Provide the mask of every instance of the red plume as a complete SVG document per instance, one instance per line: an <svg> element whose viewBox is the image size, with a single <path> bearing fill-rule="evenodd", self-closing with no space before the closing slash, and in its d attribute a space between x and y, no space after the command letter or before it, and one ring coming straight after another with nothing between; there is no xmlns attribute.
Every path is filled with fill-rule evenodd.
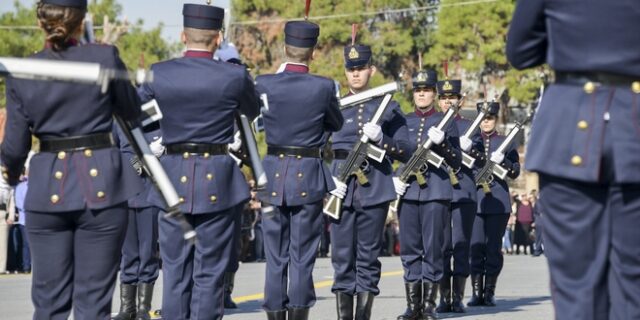
<svg viewBox="0 0 640 320"><path fill-rule="evenodd" d="M448 78L449 77L448 72L448 60L444 60L443 63L444 72L445 78Z"/></svg>
<svg viewBox="0 0 640 320"><path fill-rule="evenodd" d="M487 102L488 98L487 89L486 84L482 85L484 86L484 101Z"/></svg>
<svg viewBox="0 0 640 320"><path fill-rule="evenodd" d="M308 20L310 10L311 0L306 0L305 11L305 17L304 15L305 20Z"/></svg>
<svg viewBox="0 0 640 320"><path fill-rule="evenodd" d="M352 35L351 33L352 46L355 45L357 32L357 24L353 23L355 24L352 24Z"/></svg>

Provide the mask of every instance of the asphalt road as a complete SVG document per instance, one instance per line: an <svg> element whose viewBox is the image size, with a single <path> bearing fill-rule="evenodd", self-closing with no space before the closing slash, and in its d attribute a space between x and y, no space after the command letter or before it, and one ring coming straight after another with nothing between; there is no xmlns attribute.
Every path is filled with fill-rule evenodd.
<svg viewBox="0 0 640 320"><path fill-rule="evenodd" d="M542 257L522 256L506 256L504 269L497 286L497 307L482 307L468 308L466 314L441 314L439 318L446 319L452 318L461 319L553 319L553 310L549 290L549 278L546 260ZM236 278L236 285L233 296L235 301L239 304L239 309L228 311L224 319L239 320L267 319L261 308L261 303L264 280L265 263L246 263L241 265ZM405 302L401 263L398 257L382 257L383 275L380 284L381 293L374 302L372 319L379 320L394 319L405 310ZM33 311L29 294L31 275L5 275L0 277L0 318L6 320L21 320L30 319ZM336 319L335 300L330 290L333 270L329 258L317 260L314 276L318 300L310 315L310 319L317 320ZM156 286L153 304L154 308L161 308L161 277ZM113 306L114 313L119 309L118 288L116 287ZM470 286L468 282L465 301L470 297Z"/></svg>

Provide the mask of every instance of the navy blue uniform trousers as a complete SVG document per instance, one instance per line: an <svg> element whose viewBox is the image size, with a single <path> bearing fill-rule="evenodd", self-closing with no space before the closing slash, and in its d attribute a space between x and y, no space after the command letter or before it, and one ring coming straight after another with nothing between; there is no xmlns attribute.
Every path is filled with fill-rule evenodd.
<svg viewBox="0 0 640 320"><path fill-rule="evenodd" d="M468 277L470 273L470 248L471 238L478 205L474 202L456 202L451 204L451 209L448 215L448 219L445 223L444 258L444 275L448 277L452 276ZM450 261L453 257L453 265Z"/></svg>
<svg viewBox="0 0 640 320"><path fill-rule="evenodd" d="M314 203L297 206L274 206L271 212L263 213L262 229L265 243L266 267L264 309L268 311L276 311L288 308L310 308L315 304L316 300L312 274L320 239L322 228L322 200Z"/></svg>
<svg viewBox="0 0 640 320"><path fill-rule="evenodd" d="M400 253L404 271L404 282L430 281L428 282L439 282L443 275L443 247L445 235L445 225L448 217L449 201L428 201L424 202L407 200L402 200L398 213L400 225Z"/></svg>
<svg viewBox="0 0 640 320"><path fill-rule="evenodd" d="M57 213L26 212L26 223L33 259L32 299L35 309L33 320L65 320L69 317L73 301L74 319L81 320L110 319L112 297L116 279L121 250L127 226L127 202L119 205L99 210L87 210Z"/></svg>
<svg viewBox="0 0 640 320"><path fill-rule="evenodd" d="M503 264L503 256L501 251L502 245L502 239L504 235L509 217L509 214L480 214L476 216L474 221L471 242L471 274L477 275L498 276L502 270Z"/></svg>
<svg viewBox="0 0 640 320"><path fill-rule="evenodd" d="M155 283L159 273L159 262L157 258L158 234L158 215L159 209L155 207L149 207L145 208L129 208L127 231L122 249L122 253L120 281L125 284L150 283Z"/></svg>
<svg viewBox="0 0 640 320"><path fill-rule="evenodd" d="M240 214L245 204L240 204L227 210L208 214L184 215L197 234L195 245L189 245L183 238L183 232L180 226L175 220L163 218L163 211L159 217L159 228L160 250L163 263L163 290L162 313L164 319L180 320L193 319L203 320L208 319L221 319L224 313L223 277L232 254L236 215Z"/></svg>
<svg viewBox="0 0 640 320"><path fill-rule="evenodd" d="M552 298L555 306L557 319L582 319L586 320L607 319L640 319L640 233L637 229L640 225L640 184L612 185L578 182L570 180L541 175L540 180L541 191L539 203L544 213L545 224L544 229L545 252L550 269Z"/></svg>
<svg viewBox="0 0 640 320"><path fill-rule="evenodd" d="M381 276L381 264L378 258L381 251L383 234L389 203L385 203L368 207L362 207L358 199L354 197L352 206L342 208L342 214L340 220L332 220L331 229L331 242L332 250L331 257L334 270L334 283L332 287L332 292L340 292L352 295L359 293L369 292L375 295L379 294L378 284Z"/></svg>

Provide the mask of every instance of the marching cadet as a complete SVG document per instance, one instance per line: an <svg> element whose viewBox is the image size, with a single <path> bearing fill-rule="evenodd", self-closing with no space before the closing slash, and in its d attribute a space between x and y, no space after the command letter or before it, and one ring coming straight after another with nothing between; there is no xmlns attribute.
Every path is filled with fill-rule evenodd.
<svg viewBox="0 0 640 320"><path fill-rule="evenodd" d="M381 273L381 264L378 258L381 249L384 224L390 201L397 197L392 187L392 159L400 159L410 156L406 122L398 104L392 101L383 117L382 125L368 122L380 105L382 98L378 98L344 111L345 125L332 138L332 147L335 157L331 167L334 176L338 175L339 169L358 139L364 134L374 143L386 150L387 157L380 163L372 160L362 165L369 183L361 185L353 178L347 183L348 187L342 208L341 220L332 220L331 230L332 262L335 272L332 290L337 296L338 319L353 319L353 299L357 296L355 319L370 319L374 296L379 294L378 284ZM344 48L345 64L345 72L351 95L369 89L369 79L377 72L371 61L372 51L368 45L355 44L353 40L351 45Z"/></svg>
<svg viewBox="0 0 640 320"><path fill-rule="evenodd" d="M150 192L154 192L153 183L141 167L140 161L134 154L128 142L118 127L116 136L123 154L134 166L138 175L142 178L144 189L141 193L128 201L129 214L127 231L122 249L122 256L120 266L120 310L113 320L141 320L150 319L149 313L151 306L154 284L159 274L159 265L157 245L158 239L158 215L159 209L147 200ZM157 141L161 136L159 124L157 121L142 127L146 139L150 142Z"/></svg>
<svg viewBox="0 0 640 320"><path fill-rule="evenodd" d="M159 238L163 263L163 291L162 314L165 319L220 319L223 315L223 278L232 253L235 216L240 214L244 204L250 198L249 189L244 177L234 161L228 154L228 144L234 140L234 114L239 111L252 120L259 114L259 107L253 81L244 67L211 59L222 38L220 33L225 11L219 7L186 3L183 8L184 28L181 39L188 49L183 57L152 65L155 78L154 82L140 87L139 93L143 101L157 100L163 115L160 124L166 153L159 158L180 195L181 209L198 235L194 246L183 239L181 228L177 222L159 217ZM149 198L150 202L161 209L165 205L157 193L152 193Z"/></svg>
<svg viewBox="0 0 640 320"><path fill-rule="evenodd" d="M461 313L465 312L463 302L466 279L470 273L470 267L469 260L471 235L477 207L476 200L476 187L472 170L462 165L459 171L449 170L449 174L453 177L452 181L453 187L453 198L451 202L450 213L445 224L444 267L444 274L440 284L440 300L437 310L438 314L450 312ZM445 112L453 105L457 104L461 96L461 80L451 80L447 80L438 82L439 106ZM454 121L460 136L459 141L461 148L468 153L473 145L472 140L462 136L471 125L471 121L463 118L458 113ZM476 148L481 148L482 144L478 133L478 138L476 142ZM445 75L448 74L448 63L445 62Z"/></svg>
<svg viewBox="0 0 640 320"><path fill-rule="evenodd" d="M553 299L557 319L639 319L640 315L640 236L637 227L640 223L640 120L638 111L640 98L640 61L638 57L640 33L630 31L640 28L640 1L575 2L569 1L557 2L533 0L518 1L509 32L507 47L507 56L512 65L519 69L535 67L547 62L555 71L555 81L545 93L533 124L527 157L527 169L540 173L540 196L538 204L544 213L544 228L545 254L549 263Z"/></svg>
<svg viewBox="0 0 640 320"><path fill-rule="evenodd" d="M443 167L437 168L427 165L426 171L421 173L427 184L420 185L417 178L411 178L408 186L395 177L394 183L400 195L404 194L398 212L400 223L400 251L404 272L405 289L408 308L403 315L398 316L398 320L436 319L436 299L439 283L443 275L443 251L444 233L453 192L447 169ZM443 117L443 113L437 112L434 101L436 93L437 75L435 70L430 69L417 72L412 78L415 112L406 116L410 141L414 150L429 138L434 144L432 150L445 158L448 164L459 168L461 156L458 146L458 131L456 126L452 124L447 127L445 132L437 127ZM407 188L406 192L402 188Z"/></svg>
<svg viewBox="0 0 640 320"><path fill-rule="evenodd" d="M127 120L136 120L140 113L140 103L134 87L126 80L112 80L105 94L100 86L70 83L11 79L7 80L7 121L4 141L1 148L3 178L12 186L16 185L31 146L33 134L40 140L40 152L33 157L30 168L31 183L25 199L26 223L33 260L32 300L35 310L33 319L67 319L73 306L75 319L109 319L111 310L111 303L121 248L127 225L127 200L142 191L142 184L129 163L121 155L112 135L112 115L117 114ZM120 59L116 47L104 45L77 45L87 8L87 0L41 0L36 7L39 26L45 31L46 47L32 57L47 60L78 61L99 63L102 67L126 72L126 67Z"/></svg>
<svg viewBox="0 0 640 320"><path fill-rule="evenodd" d="M496 177L488 185L477 189L477 215L474 221L471 242L471 259L472 297L467 306L495 306L495 291L498 277L503 267L503 257L501 251L502 241L511 210L511 198L507 182ZM496 102L491 102L486 116L480 124L486 160L501 164L508 172L507 177L514 179L519 176L520 168L518 152L513 144L502 153L496 150L504 140L506 136L499 135L496 130L496 125L500 104ZM484 102L477 105L478 111L483 107Z"/></svg>
<svg viewBox="0 0 640 320"><path fill-rule="evenodd" d="M323 199L326 193L336 188L331 173L322 158L322 152L330 133L342 128L343 119L337 98L336 87L333 80L310 74L309 65L313 58L320 30L319 25L306 21L294 21L285 24L285 61L276 74L256 77L258 93L267 97L269 109L263 112L268 150L263 162L268 181L267 187L258 196L266 204L274 206L272 211L264 212L262 225L265 241L266 268L265 297L263 306L269 320L308 320L309 310L316 302L312 273L323 223L322 214ZM342 185L338 193L344 196L346 185L338 181Z"/></svg>

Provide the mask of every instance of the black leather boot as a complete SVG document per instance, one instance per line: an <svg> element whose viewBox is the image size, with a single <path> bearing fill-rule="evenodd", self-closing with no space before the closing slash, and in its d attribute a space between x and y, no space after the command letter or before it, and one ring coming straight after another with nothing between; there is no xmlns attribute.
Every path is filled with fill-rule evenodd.
<svg viewBox="0 0 640 320"><path fill-rule="evenodd" d="M496 306L495 297L495 292L497 281L498 276L487 276L485 277L484 298L484 305L489 306Z"/></svg>
<svg viewBox="0 0 640 320"><path fill-rule="evenodd" d="M268 320L286 320L287 310L281 310L277 311L266 311L267 317Z"/></svg>
<svg viewBox="0 0 640 320"><path fill-rule="evenodd" d="M422 300L422 281L416 281L418 282L405 283L405 291L406 295L407 307L406 311L401 315L397 317L397 320L421 320L422 318L423 301Z"/></svg>
<svg viewBox="0 0 640 320"><path fill-rule="evenodd" d="M151 309L151 304L153 293L154 283L138 283L138 306L135 320L150 320L151 318L149 312Z"/></svg>
<svg viewBox="0 0 640 320"><path fill-rule="evenodd" d="M356 307L355 320L369 320L371 317L371 312L374 298L374 294L369 292L357 293L357 302Z"/></svg>
<svg viewBox="0 0 640 320"><path fill-rule="evenodd" d="M227 309L234 309L238 308L235 302L232 300L231 295L233 291L234 287L235 272L225 272L224 277L224 308Z"/></svg>
<svg viewBox="0 0 640 320"><path fill-rule="evenodd" d="M422 314L422 320L433 320L437 319L436 303L435 303L438 292L439 287L439 283L435 283L426 281L427 282L423 282L423 301L424 306Z"/></svg>
<svg viewBox="0 0 640 320"><path fill-rule="evenodd" d="M467 304L467 306L482 306L484 303L484 275L477 274L473 275L472 273L471 277L472 285L472 296L470 300Z"/></svg>
<svg viewBox="0 0 640 320"><path fill-rule="evenodd" d="M354 297L348 294L340 292L336 292L336 296L337 312L338 320L353 320L354 312L353 307L353 303Z"/></svg>
<svg viewBox="0 0 640 320"><path fill-rule="evenodd" d="M128 284L120 283L120 301L121 301L119 313L112 320L134 320L136 316L136 294L137 286L132 284Z"/></svg>
<svg viewBox="0 0 640 320"><path fill-rule="evenodd" d="M452 307L452 312L457 313L465 313L464 303L463 305L464 292L466 283L466 277L455 276L453 277L452 294L452 302L451 309Z"/></svg>
<svg viewBox="0 0 640 320"><path fill-rule="evenodd" d="M289 311L288 316L288 320L308 320L309 314L309 308L290 308Z"/></svg>
<svg viewBox="0 0 640 320"><path fill-rule="evenodd" d="M451 287L451 276L444 275L440 282L439 290L440 296L439 304L435 310L439 313L448 313L452 311L452 307L451 302L452 304Z"/></svg>

